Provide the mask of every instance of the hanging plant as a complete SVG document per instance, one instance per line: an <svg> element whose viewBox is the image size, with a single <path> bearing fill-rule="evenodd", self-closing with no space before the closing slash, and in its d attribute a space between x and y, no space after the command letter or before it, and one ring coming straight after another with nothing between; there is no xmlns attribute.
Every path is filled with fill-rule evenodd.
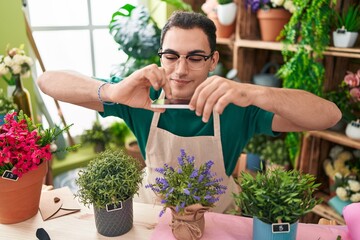
<svg viewBox="0 0 360 240"><path fill-rule="evenodd" d="M289 88L302 89L313 93L319 96L323 96L323 86L325 73L325 69L321 61L323 57L323 53L330 42L330 36L332 12L330 5L331 0L293 0L297 9L293 14L289 22L281 33L284 38L283 42L285 46L282 52L285 64L281 67L277 73L279 77L283 79L283 88ZM299 152L300 148L301 133L291 133L287 135L286 140L292 164L294 164ZM296 52L289 49L290 44L296 44Z"/></svg>

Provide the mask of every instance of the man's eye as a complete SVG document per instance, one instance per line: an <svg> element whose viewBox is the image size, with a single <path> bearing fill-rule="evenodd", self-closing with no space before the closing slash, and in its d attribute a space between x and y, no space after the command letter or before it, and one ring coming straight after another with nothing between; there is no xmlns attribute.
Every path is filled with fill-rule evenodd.
<svg viewBox="0 0 360 240"><path fill-rule="evenodd" d="M203 57L199 56L190 56L189 55L188 60L195 62L198 62L203 60Z"/></svg>
<svg viewBox="0 0 360 240"><path fill-rule="evenodd" d="M175 55L171 54L167 54L163 56L168 60L176 60L179 58Z"/></svg>

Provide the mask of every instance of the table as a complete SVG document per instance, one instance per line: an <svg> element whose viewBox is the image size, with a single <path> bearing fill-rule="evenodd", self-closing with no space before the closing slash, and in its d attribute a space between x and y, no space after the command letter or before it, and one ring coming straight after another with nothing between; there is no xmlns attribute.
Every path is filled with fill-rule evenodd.
<svg viewBox="0 0 360 240"><path fill-rule="evenodd" d="M7 240L11 239L22 240L37 240L36 231L39 228L44 228L50 236L51 240L64 240L69 239L84 240L103 239L146 240L150 239L157 240L169 240L173 239L169 225L171 218L169 211L159 219L159 213L162 208L161 206L139 203L134 202L134 226L129 232L121 236L115 237L106 237L99 234L96 229L94 217L92 209L81 206L81 211L76 213L45 221L43 221L39 213L32 218L21 223L8 225L0 224L0 240ZM230 239L252 240L252 219L231 215L205 212L206 229L203 239L206 240ZM297 240L319 240L336 239L337 235L342 235L342 240L351 240L348 236L346 226L336 226L312 224L305 224L299 223Z"/></svg>
<svg viewBox="0 0 360 240"><path fill-rule="evenodd" d="M37 240L36 231L39 228L44 228L48 233L51 239L52 240L64 240L69 239L84 240L103 239L146 240L150 239L150 237L158 221L159 212L160 212L162 208L161 206L139 203L134 202L134 226L127 234L117 237L106 237L99 234L96 229L93 210L81 205L81 211L76 213L45 221L43 221L40 212L32 218L20 223L7 225L3 224L0 224L0 240L33 240L31 239Z"/></svg>

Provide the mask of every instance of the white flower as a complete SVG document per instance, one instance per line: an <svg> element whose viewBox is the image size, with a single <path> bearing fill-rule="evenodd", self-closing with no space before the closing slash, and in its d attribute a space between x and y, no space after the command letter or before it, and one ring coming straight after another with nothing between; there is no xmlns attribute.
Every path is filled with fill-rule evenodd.
<svg viewBox="0 0 360 240"><path fill-rule="evenodd" d="M5 64L4 63L0 63L0 76L5 75L9 73L9 71Z"/></svg>
<svg viewBox="0 0 360 240"><path fill-rule="evenodd" d="M20 74L21 72L21 66L19 65L16 65L12 66L12 73L15 74Z"/></svg>
<svg viewBox="0 0 360 240"><path fill-rule="evenodd" d="M346 189L342 187L337 187L336 190L336 194L341 200L345 201L349 200Z"/></svg>
<svg viewBox="0 0 360 240"><path fill-rule="evenodd" d="M284 5L283 5L285 9L286 9L290 12L292 13L296 11L296 7L292 1L285 1Z"/></svg>
<svg viewBox="0 0 360 240"><path fill-rule="evenodd" d="M352 195L351 194L350 201L353 202L360 202L360 193L356 193Z"/></svg>
<svg viewBox="0 0 360 240"><path fill-rule="evenodd" d="M360 190L360 183L358 181L354 180L348 180L349 187L352 192L359 192Z"/></svg>
<svg viewBox="0 0 360 240"><path fill-rule="evenodd" d="M284 0L271 0L271 2L274 7L281 6L284 4Z"/></svg>

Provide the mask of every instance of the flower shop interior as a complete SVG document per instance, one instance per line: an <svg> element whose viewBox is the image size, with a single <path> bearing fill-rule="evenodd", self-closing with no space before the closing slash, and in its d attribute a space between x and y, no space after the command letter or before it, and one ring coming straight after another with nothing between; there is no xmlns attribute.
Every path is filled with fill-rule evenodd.
<svg viewBox="0 0 360 240"><path fill-rule="evenodd" d="M104 1L98 0L15 0L0 2L0 107L0 124L4 124L4 117L9 111L22 110L37 124L62 130L54 142L57 148L74 147L73 151L58 151L52 154L45 177L42 181L42 193L67 188L73 197L80 190L76 180L92 160L108 149L123 149L127 155L137 160L143 168L146 164L137 144L137 139L121 118L110 117L102 118L97 112L56 100L42 93L36 83L37 77L47 70L74 69L87 75L105 79L114 76L127 76L138 68L152 63L161 64L157 55L159 46L152 45L153 56L147 59L131 55L122 44L126 41L133 41L136 47L144 43L130 36L130 29L125 40L114 37L119 29L111 29L111 23L119 16L130 19L118 10L142 8L143 14L149 17L144 21L139 15L131 18L144 28L151 26L159 30L145 37L159 39L160 30L174 10L200 12L213 20L217 29L217 49L220 54L219 64L211 74L223 76L233 81L262 85L270 87L302 89L334 102L342 112L342 119L334 126L328 130L282 133L277 138L260 135L254 136L243 150L232 175L244 192L251 177L275 171L280 176L285 172L297 171L315 178L309 182L314 199L308 204L313 206L298 219L297 239L306 239L303 232L323 232L320 239L360 239L360 232L353 227L360 221L360 206L356 205L357 217L347 218L344 214L345 207L360 202L360 36L360 0L153 0ZM45 220L41 205L43 200L41 195L39 216L36 209L36 221L29 223L29 219L23 220L25 232L38 235L40 226L57 237L56 224L64 228L73 224L86 232L86 228L94 223L93 218L78 214L83 211L92 216L82 208L63 209ZM142 205L134 214L134 222L124 239L156 239L172 239L158 233L169 227L162 220L158 220L158 209L149 211ZM0 212L0 239L23 239L20 231L4 220ZM6 69L7 59L20 54L23 58L26 73L16 80L15 67L10 72ZM97 231L69 237L80 239L98 239L102 233L96 224ZM174 239L212 239L207 237L213 230L205 225L205 233L193 238L178 236L173 232ZM238 235L217 235L230 239L275 239L296 239L292 238L267 238L250 234L250 238L231 238ZM237 209L228 214L230 218L223 221L233 221L242 212ZM2 168L7 163L0 159L0 169L3 179L8 169ZM262 16L281 9L279 19L275 16ZM205 214L207 223L216 216ZM0 183L0 200L4 194L1 188L7 185ZM16 93L19 88L25 92L23 97ZM0 145L1 159L6 153ZM246 226L256 226L245 219ZM227 4L232 4L230 8L222 10ZM86 224L76 220L87 220ZM247 179L242 173L250 174ZM242 207L252 208L243 203ZM280 230L284 227L279 221ZM278 187L272 183L273 189Z"/></svg>

